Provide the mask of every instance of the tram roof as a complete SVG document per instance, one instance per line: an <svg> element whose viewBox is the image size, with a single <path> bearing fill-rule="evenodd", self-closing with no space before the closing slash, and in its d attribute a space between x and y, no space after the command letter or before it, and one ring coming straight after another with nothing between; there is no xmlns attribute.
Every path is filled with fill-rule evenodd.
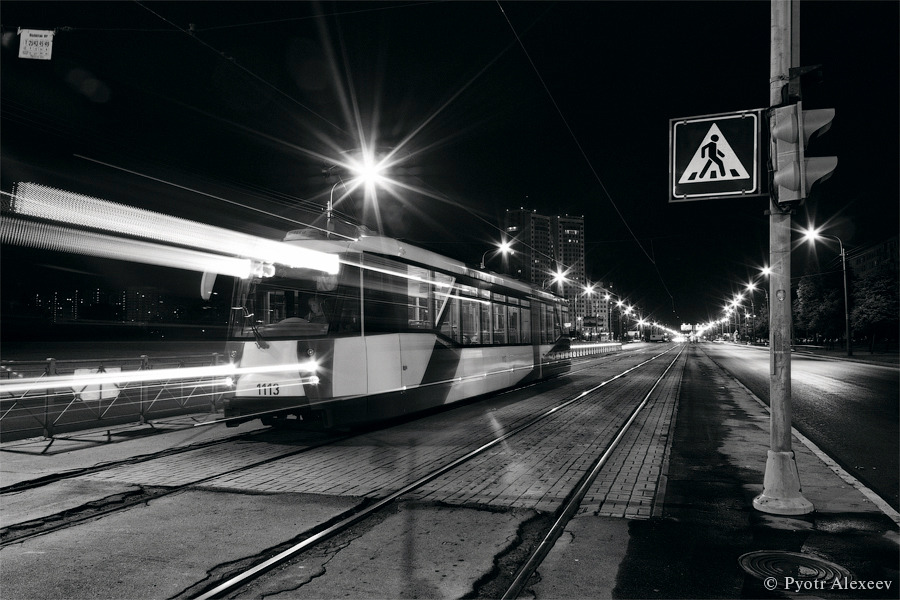
<svg viewBox="0 0 900 600"><path fill-rule="evenodd" d="M327 233L319 229L308 228L288 231L283 241L290 243L301 244L307 248L327 253L369 253L398 258L447 272L465 276L499 286L547 299L563 300L560 296L524 282L494 273L471 268L460 261L408 243L397 239L375 234L365 228L359 227L358 237L327 237Z"/></svg>

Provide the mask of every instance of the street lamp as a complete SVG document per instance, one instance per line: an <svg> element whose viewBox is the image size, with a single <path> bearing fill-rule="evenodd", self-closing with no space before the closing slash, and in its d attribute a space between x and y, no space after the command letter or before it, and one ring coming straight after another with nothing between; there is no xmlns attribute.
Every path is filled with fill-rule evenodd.
<svg viewBox="0 0 900 600"><path fill-rule="evenodd" d="M482 256L480 264L480 269L485 269L486 267L485 261L488 254L492 252L496 254L508 254L513 256L514 252L511 248L511 243L507 241L503 241L496 247L498 248L494 250L488 249Z"/></svg>
<svg viewBox="0 0 900 600"><path fill-rule="evenodd" d="M341 153L346 155L346 159L323 169L323 174L327 177L333 174L338 177L338 181L331 187L326 212L326 229L329 234L333 230L334 198L334 191L338 185L343 185L345 190L343 198L348 196L359 187L363 187L367 197L374 194L375 186L388 184L388 178L384 175L388 166L386 159L377 160L373 149L364 148L358 151L349 151ZM346 174L352 176L348 184L341 175Z"/></svg>
<svg viewBox="0 0 900 600"><path fill-rule="evenodd" d="M584 306L584 313L582 321L582 330L588 327L592 327L593 328L588 337L592 340L597 327L596 318L597 314L588 314L593 312L593 304L594 284L589 282L583 286ZM586 324L588 323L593 323L590 325Z"/></svg>
<svg viewBox="0 0 900 600"><path fill-rule="evenodd" d="M756 289L756 284L752 281L747 283L746 289L748 293L751 305L751 316L752 314L751 328L752 336L751 343L755 342L756 336L756 324L755 305L753 297L753 293Z"/></svg>
<svg viewBox="0 0 900 600"><path fill-rule="evenodd" d="M826 238L835 240L839 243L842 266L843 278L845 318L845 332L847 347L847 356L852 356L852 343L850 328L847 275L846 262L846 254L842 240L838 236L821 234L819 229L810 228L803 231L804 235L804 239L812 243L821 238Z"/></svg>
<svg viewBox="0 0 900 600"><path fill-rule="evenodd" d="M542 283L542 288L545 288L549 282L560 285L560 289L562 289L562 283L566 281L565 273L558 269L555 273L552 273L552 276L546 279Z"/></svg>

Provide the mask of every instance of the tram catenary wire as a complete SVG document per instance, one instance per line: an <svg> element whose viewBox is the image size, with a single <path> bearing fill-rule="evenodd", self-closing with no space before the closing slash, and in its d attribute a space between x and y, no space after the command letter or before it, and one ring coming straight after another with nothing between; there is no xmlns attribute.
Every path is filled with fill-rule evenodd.
<svg viewBox="0 0 900 600"><path fill-rule="evenodd" d="M323 530L215 586L196 596L194 600L208 600L236 590L259 576L344 531L397 500L456 468L510 438L528 429L564 409L577 403L611 383L649 364L673 350L669 348L579 393L532 417L525 422L445 465L393 492L381 499L359 510L352 509L347 516ZM650 395L681 355L684 349L681 345L676 356L657 379L640 404L633 410L615 438L607 448L592 470L593 479L608 459L609 455L645 405ZM583 480L576 489L584 486ZM578 492L570 497L579 497Z"/></svg>

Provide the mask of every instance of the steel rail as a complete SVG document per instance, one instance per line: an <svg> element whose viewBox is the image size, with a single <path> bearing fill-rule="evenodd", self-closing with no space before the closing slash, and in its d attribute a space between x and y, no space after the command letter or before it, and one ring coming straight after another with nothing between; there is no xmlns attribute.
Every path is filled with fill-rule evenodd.
<svg viewBox="0 0 900 600"><path fill-rule="evenodd" d="M639 405L635 408L618 433L603 453L594 463L592 467L579 481L570 497L564 504L559 516L541 542L525 563L520 568L506 592L501 598L507 600L517 598L529 579L546 557L578 509L582 501L596 478L605 465L660 383L666 376L672 367L678 360L684 351L683 346L676 356L658 379L654 383Z"/></svg>
<svg viewBox="0 0 900 600"><path fill-rule="evenodd" d="M398 498L419 488L501 443L507 439L527 429L611 383L648 364L671 351L670 348L616 375L533 417L524 423L409 484L360 510L351 514L329 527L290 547L202 593L194 600L209 600L231 591L314 546L331 538L390 504Z"/></svg>

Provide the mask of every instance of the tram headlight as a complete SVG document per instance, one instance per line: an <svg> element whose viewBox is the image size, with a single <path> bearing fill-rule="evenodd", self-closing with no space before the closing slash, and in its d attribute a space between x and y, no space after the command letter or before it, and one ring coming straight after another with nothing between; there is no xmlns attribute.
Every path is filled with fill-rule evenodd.
<svg viewBox="0 0 900 600"><path fill-rule="evenodd" d="M313 373L317 372L319 366L318 361L311 358L306 361L299 364L299 370L303 372Z"/></svg>
<svg viewBox="0 0 900 600"><path fill-rule="evenodd" d="M233 377L229 376L224 379L224 385L227 387L232 388L235 386L235 382Z"/></svg>

